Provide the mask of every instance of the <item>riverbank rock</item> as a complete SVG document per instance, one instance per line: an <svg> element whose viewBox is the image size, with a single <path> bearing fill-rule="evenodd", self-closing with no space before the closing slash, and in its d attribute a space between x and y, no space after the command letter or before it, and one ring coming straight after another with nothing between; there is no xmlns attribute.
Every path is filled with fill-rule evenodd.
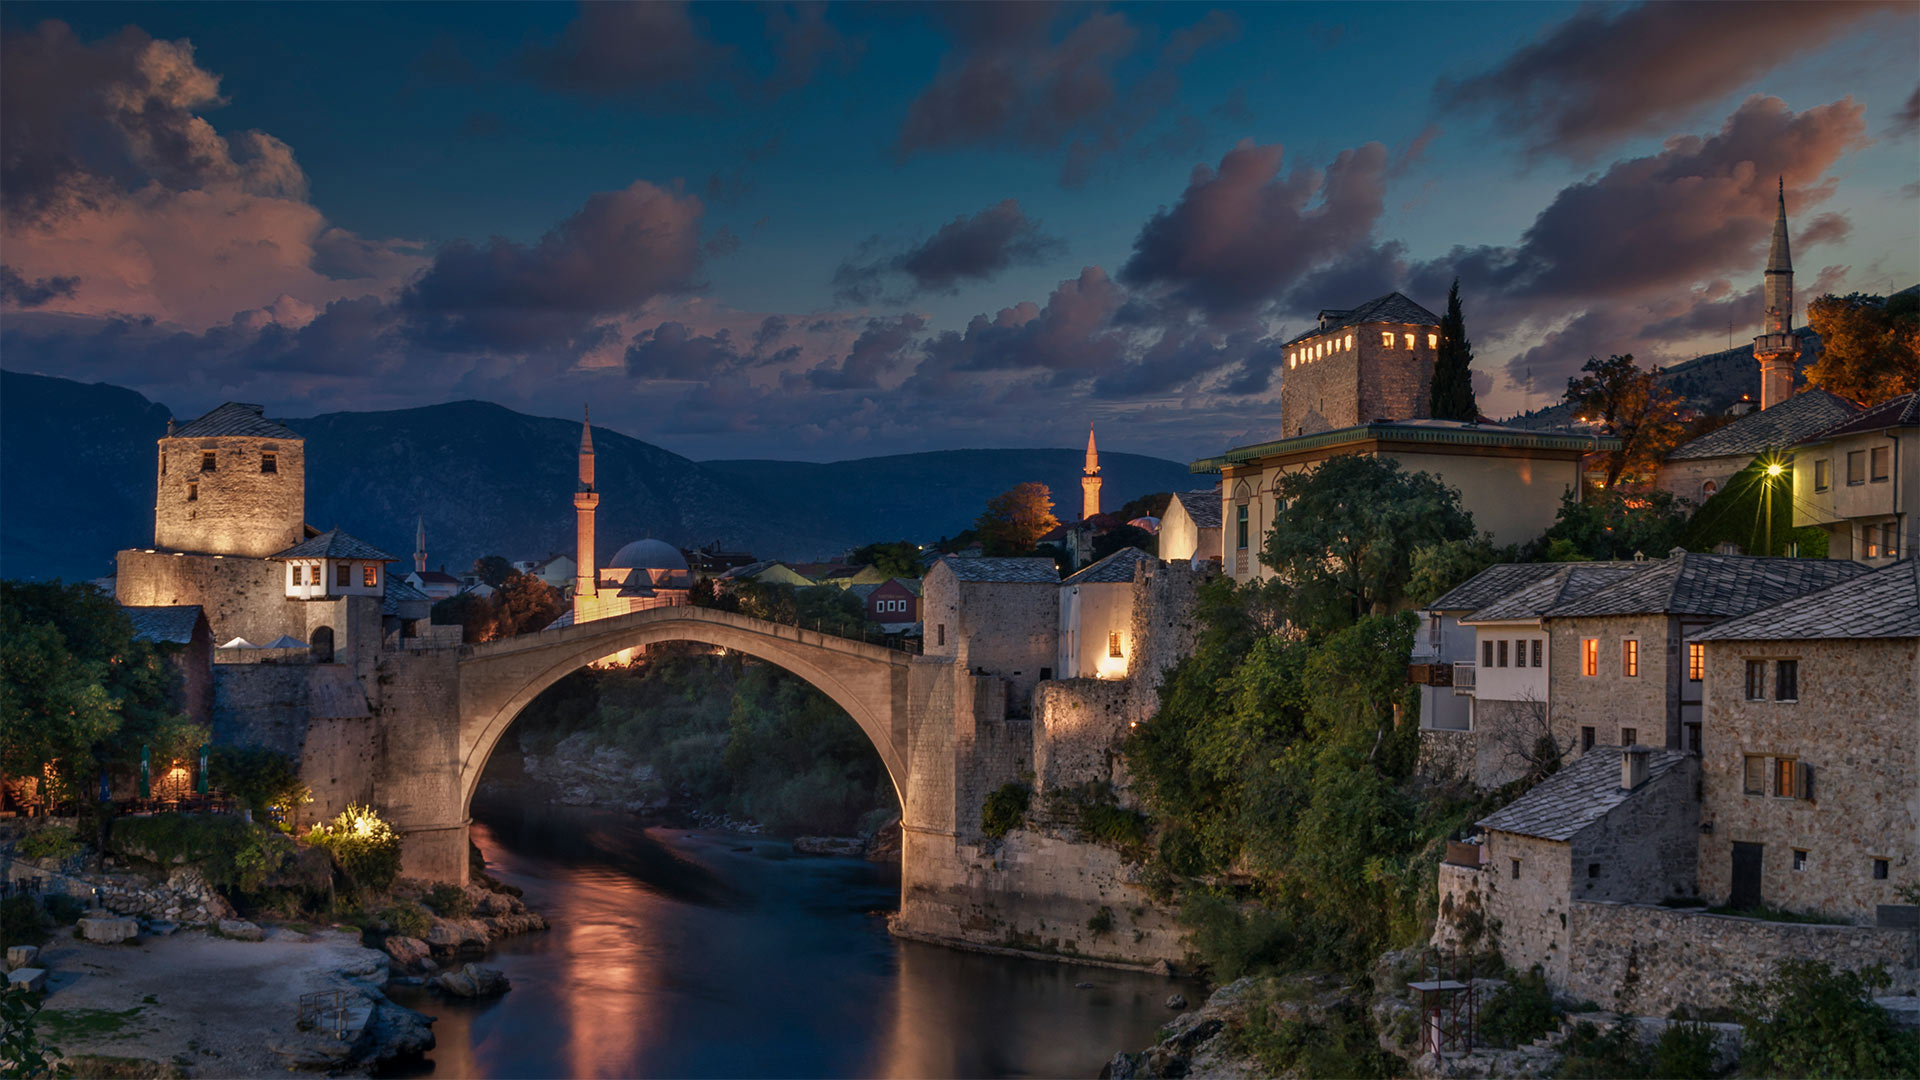
<svg viewBox="0 0 1920 1080"><path fill-rule="evenodd" d="M1170 1009L1177 1010L1183 1010L1187 1007L1188 1003L1186 996L1176 993L1169 996L1165 1002L1165 1006Z"/></svg>
<svg viewBox="0 0 1920 1080"><path fill-rule="evenodd" d="M429 946L419 939L405 936L388 936L381 945L394 962L405 968L411 968L428 959L430 954Z"/></svg>
<svg viewBox="0 0 1920 1080"><path fill-rule="evenodd" d="M128 916L119 916L103 913L85 915L78 920L78 929L83 940L100 944L116 944L137 939L139 928L137 920Z"/></svg>
<svg viewBox="0 0 1920 1080"><path fill-rule="evenodd" d="M1183 1077L1229 1080L1256 1080L1264 1074L1257 1062L1234 1051L1231 1031L1244 1023L1259 981L1254 977L1246 977L1217 989L1200 1008L1180 1013L1164 1027L1161 1042L1142 1051L1117 1053L1100 1074L1118 1080L1172 1080Z"/></svg>
<svg viewBox="0 0 1920 1080"><path fill-rule="evenodd" d="M47 973L46 969L34 967L21 967L8 973L7 982L8 989L19 989L28 992L39 992L45 990Z"/></svg>
<svg viewBox="0 0 1920 1080"><path fill-rule="evenodd" d="M236 919L221 920L216 926L221 936L242 941L257 942L265 940L266 935L263 929L251 921Z"/></svg>
<svg viewBox="0 0 1920 1080"><path fill-rule="evenodd" d="M443 973L431 980L432 985L452 996L463 998L480 998L496 996L510 990L510 983L505 974L497 969L485 967L472 963L468 963L458 969Z"/></svg>
<svg viewBox="0 0 1920 1080"><path fill-rule="evenodd" d="M40 951L37 946L25 945L7 947L6 954L6 967L8 971L16 970L20 968L32 966Z"/></svg>

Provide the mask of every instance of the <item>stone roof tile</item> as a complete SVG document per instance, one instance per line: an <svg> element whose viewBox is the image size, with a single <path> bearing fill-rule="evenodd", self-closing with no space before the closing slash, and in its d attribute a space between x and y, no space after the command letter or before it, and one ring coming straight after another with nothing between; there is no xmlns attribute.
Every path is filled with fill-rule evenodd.
<svg viewBox="0 0 1920 1080"><path fill-rule="evenodd" d="M1587 751L1577 761L1553 774L1512 803L1476 823L1478 827L1555 841L1566 841L1638 793L1647 790L1652 781L1688 761L1687 753L1675 750L1648 750L1647 783L1631 791L1620 787L1622 747L1601 746Z"/></svg>
<svg viewBox="0 0 1920 1080"><path fill-rule="evenodd" d="M1582 597L1558 604L1543 614L1551 618L1640 614L1662 614L1734 617L1868 573L1866 566L1847 560L1783 558L1679 552L1663 560L1649 561L1644 569Z"/></svg>
<svg viewBox="0 0 1920 1080"><path fill-rule="evenodd" d="M1867 409L1826 429L1803 439L1802 445L1821 442L1844 436L1877 432L1888 428L1920 426L1920 392L1892 399Z"/></svg>
<svg viewBox="0 0 1920 1080"><path fill-rule="evenodd" d="M1035 557L998 557L958 558L948 557L939 560L951 569L958 581L975 583L1058 583L1059 579L1056 566L1052 559Z"/></svg>
<svg viewBox="0 0 1920 1080"><path fill-rule="evenodd" d="M1189 517L1198 528L1217 528L1223 525L1221 492L1216 488L1200 491L1181 492L1175 496Z"/></svg>
<svg viewBox="0 0 1920 1080"><path fill-rule="evenodd" d="M1351 310L1324 309L1323 314L1330 318L1324 325L1320 323L1284 343L1288 345L1338 329L1372 323L1412 324L1438 326L1441 318L1397 291L1373 299Z"/></svg>
<svg viewBox="0 0 1920 1080"><path fill-rule="evenodd" d="M1489 567L1425 606L1429 611L1472 611L1485 606L1504 596L1537 583L1555 573L1566 564L1540 563L1502 563Z"/></svg>
<svg viewBox="0 0 1920 1080"><path fill-rule="evenodd" d="M1694 641L1905 638L1920 637L1920 561L1910 557L1876 571L1718 624L1689 638Z"/></svg>
<svg viewBox="0 0 1920 1080"><path fill-rule="evenodd" d="M129 606L123 605L121 609L132 622L135 640L169 644L189 644L203 609L198 605L148 606Z"/></svg>
<svg viewBox="0 0 1920 1080"><path fill-rule="evenodd" d="M1537 619L1556 606L1587 595L1644 568L1646 564L1633 562L1560 563L1558 569L1546 578L1512 592L1460 619L1463 625L1501 621Z"/></svg>
<svg viewBox="0 0 1920 1080"><path fill-rule="evenodd" d="M371 561L394 562L399 560L364 542L353 537L336 527L271 556L278 559L313 558L353 559Z"/></svg>
<svg viewBox="0 0 1920 1080"><path fill-rule="evenodd" d="M1158 561L1152 556L1136 547L1125 547L1087 566L1060 582L1063 586L1108 583L1131 583L1135 577L1135 567L1144 562Z"/></svg>
<svg viewBox="0 0 1920 1080"><path fill-rule="evenodd" d="M233 436L298 440L302 438L299 434L276 422L264 418L262 405L234 402L227 402L204 415L172 430L169 437L178 438Z"/></svg>
<svg viewBox="0 0 1920 1080"><path fill-rule="evenodd" d="M1823 390L1811 387L1766 410L1756 411L1718 429L1685 443L1667 455L1667 460L1674 461L1727 457L1751 458L1769 450L1783 450L1805 439L1842 423L1859 412L1858 406Z"/></svg>

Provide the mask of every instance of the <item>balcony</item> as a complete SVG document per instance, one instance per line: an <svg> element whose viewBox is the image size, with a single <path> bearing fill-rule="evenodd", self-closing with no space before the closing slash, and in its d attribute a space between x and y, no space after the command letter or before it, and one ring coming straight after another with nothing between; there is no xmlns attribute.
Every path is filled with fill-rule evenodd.
<svg viewBox="0 0 1920 1080"><path fill-rule="evenodd" d="M1471 661L1454 661L1453 666L1453 685L1455 696L1473 696L1475 687L1476 664Z"/></svg>

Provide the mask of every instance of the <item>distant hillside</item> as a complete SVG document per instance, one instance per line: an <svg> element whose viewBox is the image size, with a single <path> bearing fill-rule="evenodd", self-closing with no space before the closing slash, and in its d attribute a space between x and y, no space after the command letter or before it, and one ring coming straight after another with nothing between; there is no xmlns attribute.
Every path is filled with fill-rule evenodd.
<svg viewBox="0 0 1920 1080"><path fill-rule="evenodd" d="M1759 391L1759 370L1753 355L1753 345L1749 343L1736 348L1702 355L1664 368L1660 382L1701 413L1712 414L1723 412L1748 394L1757 399ZM1570 426L1574 421L1574 408L1562 402L1502 422L1524 428L1553 428ZM1796 365L1796 383L1803 388L1806 384L1805 371L1818 357L1821 346L1820 337L1809 328L1801 327L1793 331L1801 339L1801 353Z"/></svg>
<svg viewBox="0 0 1920 1080"><path fill-rule="evenodd" d="M952 451L818 465L787 462L695 462L637 439L595 428L599 488L598 544L603 559L627 541L650 535L682 546L716 541L769 557L817 559L863 542L904 537L927 540L965 528L989 496L1025 479L1051 483L1062 506L1078 509L1079 450ZM577 422L528 416L488 403L464 402L419 409L284 419L307 439L307 521L322 529L337 525L405 560L411 557L415 514L426 516L430 564L458 571L485 553L532 559L572 548ZM169 409L125 388L0 371L0 575L86 579L110 573L115 550L151 543L155 440L164 435ZM1109 509L1136 495L1192 486L1183 465L1134 455L1103 455Z"/></svg>
<svg viewBox="0 0 1920 1080"><path fill-rule="evenodd" d="M859 536L927 541L955 534L971 526L988 499L1023 481L1038 480L1052 489L1056 516L1068 521L1080 518L1083 451L1064 449L980 449L931 452L852 460L825 464L764 460L714 460L701 465L747 486L769 511L796 518L822 514ZM1101 451L1102 509L1112 512L1139 495L1187 490L1206 485L1182 464L1151 457Z"/></svg>

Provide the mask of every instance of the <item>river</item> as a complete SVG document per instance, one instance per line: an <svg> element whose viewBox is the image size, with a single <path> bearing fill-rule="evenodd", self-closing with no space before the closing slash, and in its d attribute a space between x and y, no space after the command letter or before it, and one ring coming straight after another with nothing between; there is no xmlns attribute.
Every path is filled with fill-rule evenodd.
<svg viewBox="0 0 1920 1080"><path fill-rule="evenodd" d="M1146 1047L1172 1014L1163 1001L1177 990L1197 1000L1196 987L1133 972L956 951L891 937L884 919L898 905L899 869L852 859L795 855L783 840L647 827L625 815L540 810L517 813L494 807L472 829L494 875L523 889L527 903L549 917L551 931L501 941L483 962L506 972L514 988L501 999L472 1005L396 988L395 999L436 1017L437 1049L402 1075L464 1077L1094 1077L1116 1050Z"/></svg>

